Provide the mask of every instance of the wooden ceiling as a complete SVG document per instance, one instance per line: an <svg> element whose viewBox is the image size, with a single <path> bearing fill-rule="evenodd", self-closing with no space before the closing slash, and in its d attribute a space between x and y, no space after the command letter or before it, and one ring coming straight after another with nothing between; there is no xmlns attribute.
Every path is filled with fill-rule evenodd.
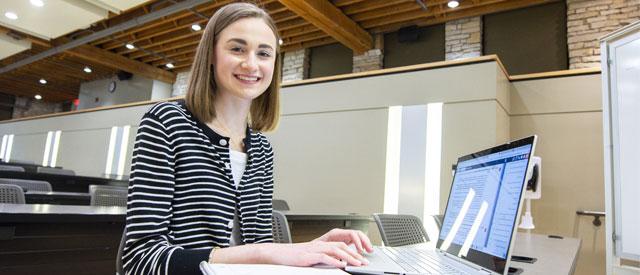
<svg viewBox="0 0 640 275"><path fill-rule="evenodd" d="M46 101L59 102L75 99L78 95L80 83L114 76L119 69L139 75L168 82L174 82L176 73L189 70L202 32L192 30L191 26L197 23L204 27L208 19L220 6L237 1L219 0L198 6L192 9L179 12L151 22L58 54L0 75L0 92L20 96L33 96L40 93ZM359 53L373 48L373 37L377 34L395 31L403 27L414 25L423 26L438 24L451 20L520 8L557 1L553 0L462 0L456 9L447 7L448 0L422 0L426 10L414 0L257 0L256 3L266 9L276 22L283 41L282 50L287 51L339 42ZM173 4L179 0L154 0L94 24L90 28L77 31L49 41L42 40L14 30L0 27L0 32L5 32L31 40L33 48L0 61L0 66L4 66L51 48L136 18ZM87 65L94 71L89 74L82 71ZM127 49L125 43L133 43L137 48ZM171 61L175 66L171 70L164 65ZM37 81L44 77L48 82L44 86Z"/></svg>

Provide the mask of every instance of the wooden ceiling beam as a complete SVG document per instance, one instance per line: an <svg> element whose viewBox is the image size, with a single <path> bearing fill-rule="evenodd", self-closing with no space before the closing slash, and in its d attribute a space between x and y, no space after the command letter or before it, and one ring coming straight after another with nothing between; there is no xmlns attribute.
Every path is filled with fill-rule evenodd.
<svg viewBox="0 0 640 275"><path fill-rule="evenodd" d="M415 1L399 0L368 0L368 1L356 3L356 4L345 7L341 10L347 15L351 16L350 15L364 12L379 9L385 8L401 4L412 5L416 7L420 7ZM434 1L429 1L425 4L427 4Z"/></svg>
<svg viewBox="0 0 640 275"><path fill-rule="evenodd" d="M426 13L429 12L437 13L441 7L445 5L450 0L441 0L439 1L429 1L426 5L428 10L426 11L422 10L417 4L413 3L404 3L396 5L383 9L372 10L364 12L351 15L352 19L357 22L362 22L367 20L390 16L398 14L398 15L403 14L407 12L414 11L421 11Z"/></svg>
<svg viewBox="0 0 640 275"><path fill-rule="evenodd" d="M371 0L333 0L332 3L337 7L339 7L351 5L362 2L367 1L367 2Z"/></svg>
<svg viewBox="0 0 640 275"><path fill-rule="evenodd" d="M190 45L198 45L200 41L200 37L189 37L168 43L165 43L148 49L158 54L163 54L171 50L183 47ZM137 51L127 56L132 59L137 59L146 56L150 56L151 54L141 51Z"/></svg>
<svg viewBox="0 0 640 275"><path fill-rule="evenodd" d="M434 18L420 18L413 20L391 24L385 24L371 29L372 33L383 33L395 31L402 27L414 25L421 26L426 26L444 23L448 21L477 16L500 12L522 8L560 1L558 0L519 0L497 1L488 1L484 0L475 6L464 9L457 9L453 11L449 11L442 16Z"/></svg>
<svg viewBox="0 0 640 275"><path fill-rule="evenodd" d="M133 60L117 54L88 45L83 45L67 51L70 54L91 62L99 64L108 67L125 71L148 78L162 81L168 83L174 83L176 78L176 74L162 69L156 68L147 64Z"/></svg>
<svg viewBox="0 0 640 275"><path fill-rule="evenodd" d="M299 43L287 45L282 48L284 52L291 51L299 50L299 49L315 47L330 44L337 43L338 41L331 37L327 36L328 37L321 38L316 40Z"/></svg>
<svg viewBox="0 0 640 275"><path fill-rule="evenodd" d="M347 16L338 8L332 4L327 0L280 0L281 3L292 11L311 23L358 54L370 50L373 46L373 39L371 35Z"/></svg>

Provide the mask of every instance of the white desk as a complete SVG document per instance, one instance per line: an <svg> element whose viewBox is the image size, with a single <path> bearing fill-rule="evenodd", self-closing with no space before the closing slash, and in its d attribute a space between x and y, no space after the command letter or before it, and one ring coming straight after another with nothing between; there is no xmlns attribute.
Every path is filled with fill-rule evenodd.
<svg viewBox="0 0 640 275"><path fill-rule="evenodd" d="M534 264L530 264L518 262L511 262L511 266L525 269L522 274L574 274L578 254L581 244L581 240L579 239L564 237L563 239L551 238L545 235L521 233L518 233L516 239L513 255L533 257L538 259Z"/></svg>

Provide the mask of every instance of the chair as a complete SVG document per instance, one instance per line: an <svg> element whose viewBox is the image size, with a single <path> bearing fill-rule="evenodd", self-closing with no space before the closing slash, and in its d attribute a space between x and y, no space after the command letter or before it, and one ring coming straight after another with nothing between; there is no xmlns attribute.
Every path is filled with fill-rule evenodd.
<svg viewBox="0 0 640 275"><path fill-rule="evenodd" d="M283 211L287 211L290 210L290 209L287 202L284 200L277 199L273 199L272 202L273 207L272 205L273 210Z"/></svg>
<svg viewBox="0 0 640 275"><path fill-rule="evenodd" d="M274 210L273 212L272 219L273 235L274 243L290 243L292 242L289 228L287 219L285 215L280 211Z"/></svg>
<svg viewBox="0 0 640 275"><path fill-rule="evenodd" d="M373 214L374 218L382 238L383 243L387 246L400 246L421 243L428 242L429 239L421 221L419 218L411 215L376 214Z"/></svg>
<svg viewBox="0 0 640 275"><path fill-rule="evenodd" d="M24 193L21 187L16 185L10 184L0 184L0 203L23 204L25 204L25 198Z"/></svg>
<svg viewBox="0 0 640 275"><path fill-rule="evenodd" d="M433 218L438 228L438 230L441 230L443 222L444 216L445 215L433 215Z"/></svg>
<svg viewBox="0 0 640 275"><path fill-rule="evenodd" d="M11 184L19 186L26 190L23 191L43 191L48 192L52 191L52 188L50 183L45 181L35 180L16 179L8 178L0 178L0 184Z"/></svg>
<svg viewBox="0 0 640 275"><path fill-rule="evenodd" d="M63 169L59 168L47 167L37 167L37 173L50 174L62 175L66 175L75 176L75 172L72 170Z"/></svg>
<svg viewBox="0 0 640 275"><path fill-rule="evenodd" d="M128 192L127 188L123 187L112 186L102 185L90 185L89 191L91 198L91 206L116 206L127 207L127 198Z"/></svg>
<svg viewBox="0 0 640 275"><path fill-rule="evenodd" d="M118 250L117 254L116 265L116 274L119 275L125 275L124 269L123 268L123 264L122 260L124 247L125 247L126 235L126 225L123 231Z"/></svg>
<svg viewBox="0 0 640 275"><path fill-rule="evenodd" d="M24 168L20 166L6 165L0 165L0 171L8 171L21 172L25 172L25 170Z"/></svg>

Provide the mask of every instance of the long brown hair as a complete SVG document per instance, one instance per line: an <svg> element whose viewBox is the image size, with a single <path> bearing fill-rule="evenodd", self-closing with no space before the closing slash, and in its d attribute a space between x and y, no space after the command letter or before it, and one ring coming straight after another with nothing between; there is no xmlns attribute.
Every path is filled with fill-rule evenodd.
<svg viewBox="0 0 640 275"><path fill-rule="evenodd" d="M244 18L261 18L271 29L278 40L279 37L275 23L266 11L250 3L233 3L220 8L212 17L205 28L196 52L189 79L185 101L187 107L196 118L205 123L214 119L216 114L214 106L217 90L214 75L214 70L212 62L214 53L214 48L220 32L233 23ZM262 131L273 131L277 126L280 114L279 101L280 74L281 60L279 45L276 45L276 58L273 76L270 84L266 91L252 101L249 116L250 127L255 130Z"/></svg>

